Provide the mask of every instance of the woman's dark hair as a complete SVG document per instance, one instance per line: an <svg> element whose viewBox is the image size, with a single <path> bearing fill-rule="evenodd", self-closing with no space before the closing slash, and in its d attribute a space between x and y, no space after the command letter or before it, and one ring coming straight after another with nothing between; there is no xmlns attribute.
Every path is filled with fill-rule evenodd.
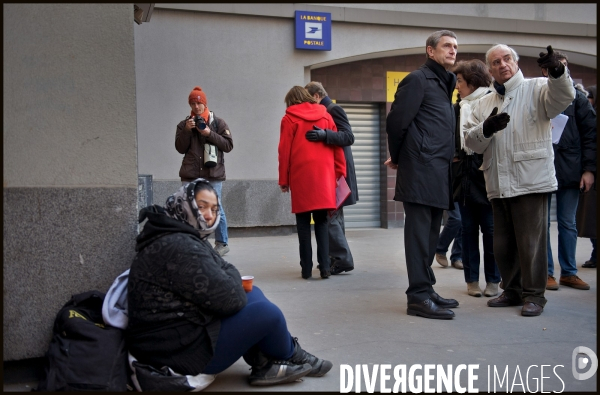
<svg viewBox="0 0 600 395"><path fill-rule="evenodd" d="M485 63L477 59L472 59L474 60L462 61L457 62L452 71L455 75L461 74L466 83L472 86L476 89L482 87L486 87L490 85L492 81L492 77Z"/></svg>
<svg viewBox="0 0 600 395"><path fill-rule="evenodd" d="M293 86L287 94L284 100L286 107L290 107L292 105L300 104L306 102L316 104L317 102L309 93L304 87L298 86Z"/></svg>
<svg viewBox="0 0 600 395"><path fill-rule="evenodd" d="M206 190L213 193L218 197L217 193L213 186L208 182L197 182L194 188L194 192L196 196L200 191L205 190Z"/></svg>

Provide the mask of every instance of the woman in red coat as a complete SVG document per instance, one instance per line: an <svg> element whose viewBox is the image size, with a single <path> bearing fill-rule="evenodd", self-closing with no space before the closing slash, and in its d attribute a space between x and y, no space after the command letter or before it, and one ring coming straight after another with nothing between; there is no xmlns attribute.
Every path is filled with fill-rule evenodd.
<svg viewBox="0 0 600 395"><path fill-rule="evenodd" d="M338 177L346 175L346 166L342 147L329 145L324 142L310 142L305 138L305 134L316 127L337 131L335 123L324 106L319 105L313 97L301 86L294 86L287 94L284 100L287 106L286 115L282 118L280 130L279 155L279 185L282 192L291 192L292 211L296 216L299 244L301 272L303 279L310 279L313 265L310 228L311 214L313 219L317 244L317 258L321 278L328 278L330 274L327 216L327 211L336 209L336 186Z"/></svg>

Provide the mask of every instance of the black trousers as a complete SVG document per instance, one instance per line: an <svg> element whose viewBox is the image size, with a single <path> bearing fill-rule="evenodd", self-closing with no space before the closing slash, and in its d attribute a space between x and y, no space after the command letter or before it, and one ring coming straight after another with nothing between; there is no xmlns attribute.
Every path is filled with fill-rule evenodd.
<svg viewBox="0 0 600 395"><path fill-rule="evenodd" d="M315 234L317 245L317 260L320 266L320 271L326 271L330 270L329 253L329 242L327 216L327 210L316 210L311 212L296 213L296 219L299 243L300 263L303 274L310 274L313 266L312 256L311 233L311 214L314 221Z"/></svg>
<svg viewBox="0 0 600 395"><path fill-rule="evenodd" d="M343 267L347 267L354 266L353 257L350 250L345 234L343 207L340 207L332 218L328 218L329 246L329 255L332 263L334 262Z"/></svg>
<svg viewBox="0 0 600 395"><path fill-rule="evenodd" d="M408 303L418 303L428 299L430 294L434 293L433 286L436 282L435 276L431 268L434 258L440 231L443 209L415 203L404 202L405 217L404 238L405 253L409 285L406 291Z"/></svg>
<svg viewBox="0 0 600 395"><path fill-rule="evenodd" d="M547 243L548 231L547 223L548 213L548 193L537 193L508 198L496 198L491 200L494 220L494 232L493 247L496 260L504 285L504 293L510 299L516 302L521 301L532 302L545 307L547 301L544 295L547 281L548 265Z"/></svg>

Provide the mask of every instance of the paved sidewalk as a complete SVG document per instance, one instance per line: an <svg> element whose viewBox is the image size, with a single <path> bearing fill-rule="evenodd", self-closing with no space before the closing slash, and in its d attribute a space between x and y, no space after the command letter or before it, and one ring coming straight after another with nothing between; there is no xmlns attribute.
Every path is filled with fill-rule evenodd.
<svg viewBox="0 0 600 395"><path fill-rule="evenodd" d="M591 290L583 291L561 286L559 291L546 291L548 304L540 317L521 317L520 307L490 308L486 306L487 297L468 297L462 270L441 267L436 261L432 266L437 279L436 291L444 297L457 299L460 303L453 320L434 320L406 315L406 297L407 279L403 245L403 229L348 229L347 235L355 260L356 270L322 280L316 268L316 246L313 239L315 266L312 279L303 280L300 275L297 235L235 238L230 239L231 252L225 258L237 267L243 275L255 275L255 283L285 314L290 331L307 351L334 362L332 370L323 378L305 378L302 382L270 387L251 387L245 382L250 368L241 359L216 379L205 391L346 391L357 392L354 381L349 382L347 369L340 365L365 365L369 374L386 363L392 366L385 373L390 376L387 381L377 372L373 389L377 392L392 389L396 381L392 370L406 366L406 391L418 391L408 386L420 382L408 380L411 366L417 375L424 376L424 364L435 364L429 386L436 390L438 372L447 372L449 364L460 379L457 384L451 375L452 384L467 387L467 371L456 370L459 364L473 365L473 387L482 392L531 391L597 391L597 373L589 380L575 380L572 371L572 353L577 346L584 346L597 353L597 270L580 267L590 257L591 245L589 239L578 239L577 257L578 275L591 286ZM29 391L34 383L4 384L4 391ZM553 252L557 252L556 223L552 223L551 233ZM369 391L362 374L360 392ZM555 254L555 275L561 275ZM486 286L482 268L480 284ZM579 373L588 371L591 362ZM5 371L5 382L11 373Z"/></svg>

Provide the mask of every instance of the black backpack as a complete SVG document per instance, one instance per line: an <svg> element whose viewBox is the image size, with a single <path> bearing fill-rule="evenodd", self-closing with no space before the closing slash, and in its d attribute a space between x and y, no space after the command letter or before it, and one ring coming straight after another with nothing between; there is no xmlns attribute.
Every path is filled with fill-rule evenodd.
<svg viewBox="0 0 600 395"><path fill-rule="evenodd" d="M89 291L84 293L73 295L70 301L65 304L58 313L54 322L53 335L49 348L45 356L45 363L44 374L38 386L37 391L127 391L128 377L128 368L127 351L125 345L124 331L104 324L102 316L102 305L105 297L104 293L97 291Z"/></svg>

